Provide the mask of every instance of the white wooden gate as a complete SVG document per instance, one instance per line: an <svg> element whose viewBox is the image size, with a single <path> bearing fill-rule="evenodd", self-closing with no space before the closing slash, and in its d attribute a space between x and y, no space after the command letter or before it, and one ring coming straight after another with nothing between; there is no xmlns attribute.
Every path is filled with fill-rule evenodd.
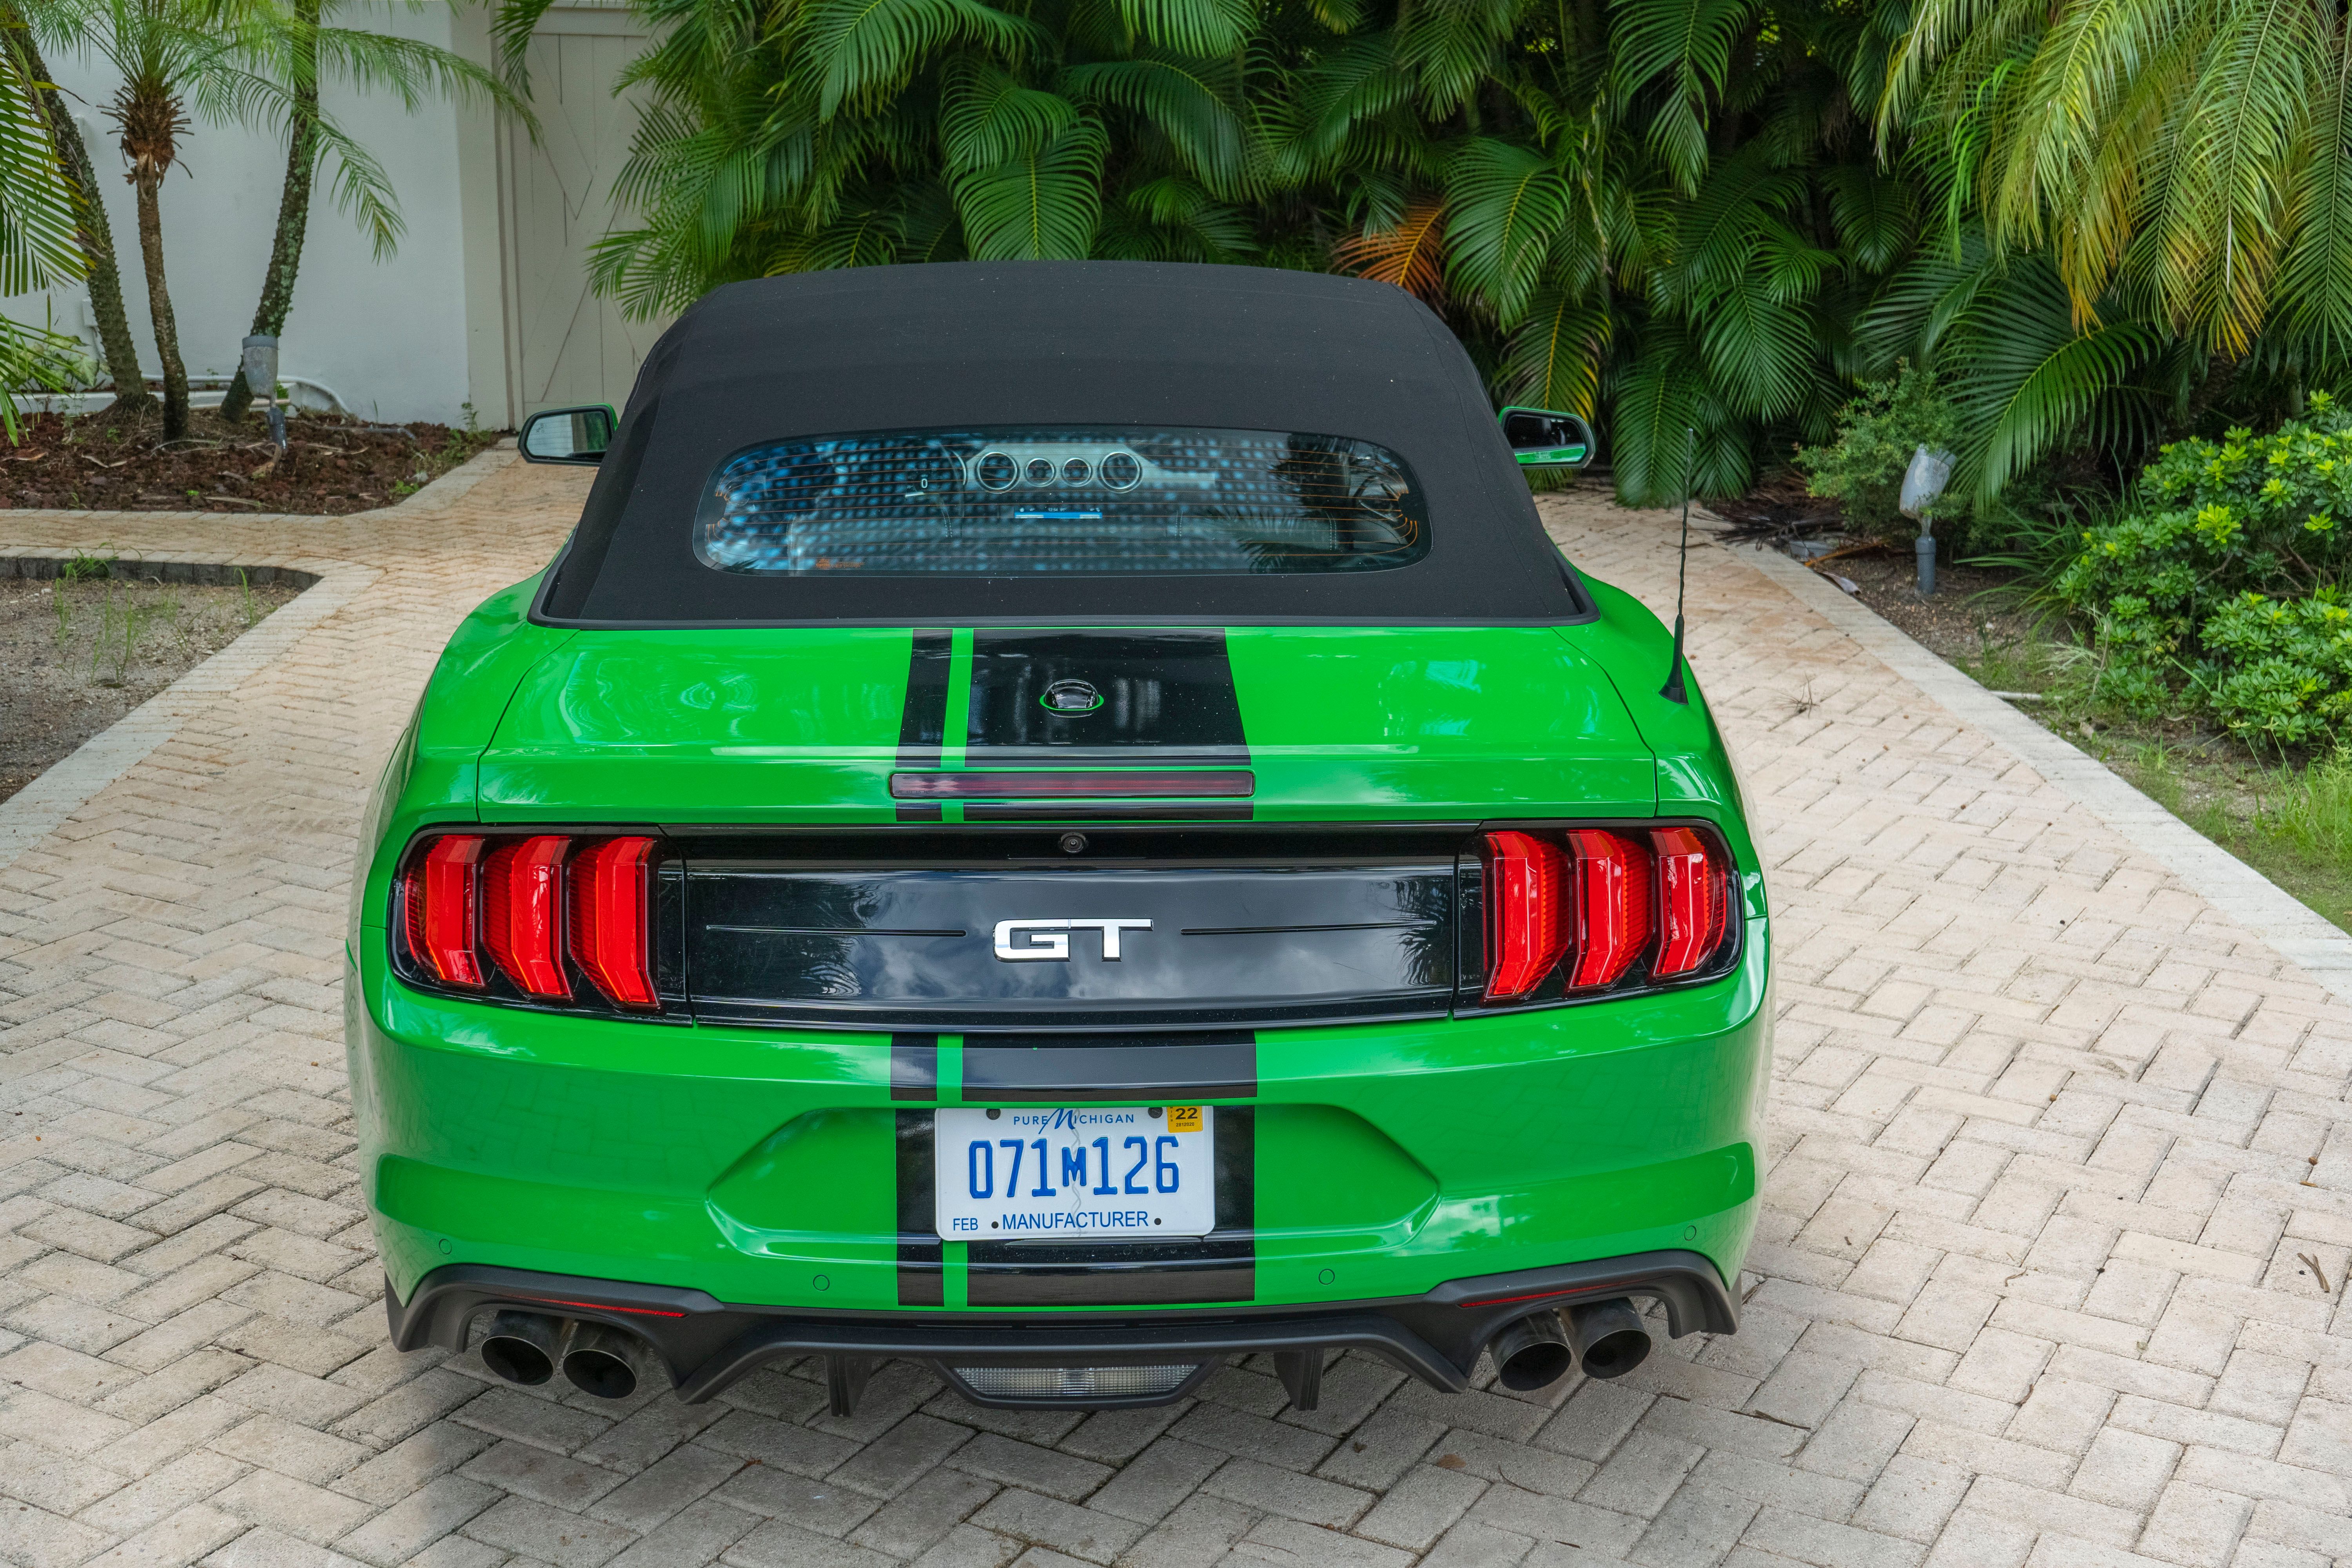
<svg viewBox="0 0 2352 1568"><path fill-rule="evenodd" d="M646 42L640 22L622 6L573 1L547 11L528 48L531 101L541 129L536 145L520 125L502 128L508 349L510 406L515 419L544 407L594 403L624 404L640 363L668 321L627 321L615 302L594 294L588 284L591 247L611 229L633 220L614 207L610 187L626 155L636 116L631 100L614 97L614 82Z"/></svg>

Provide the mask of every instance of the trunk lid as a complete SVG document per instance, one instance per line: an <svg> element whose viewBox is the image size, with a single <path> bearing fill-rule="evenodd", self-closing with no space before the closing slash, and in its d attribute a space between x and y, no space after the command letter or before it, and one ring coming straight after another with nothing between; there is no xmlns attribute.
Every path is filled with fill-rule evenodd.
<svg viewBox="0 0 2352 1568"><path fill-rule="evenodd" d="M1656 809L1654 760L1603 671L1548 627L1263 627L1118 631L1010 628L584 631L539 662L520 683L479 763L480 806L484 820L795 826L908 821L1079 820L1441 821L1538 815L1650 816ZM1150 772L1246 774L1239 784L1179 808L1104 775ZM1090 799L989 805L1005 773L1038 770L1091 773Z"/></svg>

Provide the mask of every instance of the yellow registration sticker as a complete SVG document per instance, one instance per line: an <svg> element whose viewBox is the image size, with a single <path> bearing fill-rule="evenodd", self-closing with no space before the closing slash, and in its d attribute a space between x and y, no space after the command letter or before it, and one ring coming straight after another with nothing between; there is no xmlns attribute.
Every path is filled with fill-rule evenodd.
<svg viewBox="0 0 2352 1568"><path fill-rule="evenodd" d="M1168 1126L1171 1132L1193 1132L1202 1131L1202 1107L1195 1106L1168 1108Z"/></svg>

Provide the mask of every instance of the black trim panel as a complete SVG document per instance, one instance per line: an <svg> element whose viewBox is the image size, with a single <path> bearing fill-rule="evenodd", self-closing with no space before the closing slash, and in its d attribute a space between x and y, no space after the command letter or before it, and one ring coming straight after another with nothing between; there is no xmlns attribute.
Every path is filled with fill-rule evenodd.
<svg viewBox="0 0 2352 1568"><path fill-rule="evenodd" d="M1163 1309L1139 1318L1130 1310L1045 1314L816 1310L721 1302L702 1290L463 1264L443 1266L425 1276L404 1304L385 1285L385 1306L392 1342L402 1352L435 1345L462 1352L478 1315L509 1306L609 1324L639 1336L666 1365L683 1402L699 1403L771 1362L811 1354L1035 1365L1118 1364L1253 1353L1357 1348L1374 1352L1441 1391L1465 1390L1482 1348L1509 1321L1551 1306L1627 1295L1662 1302L1672 1336L1738 1331L1740 1304L1704 1254L1673 1249L1451 1281L1422 1296L1335 1303Z"/></svg>
<svg viewBox="0 0 2352 1568"><path fill-rule="evenodd" d="M1259 1090L1255 1031L1226 1031L1171 1035L1142 1043L1120 1035L975 1034L965 1037L961 1098L967 1103L1133 1103L1254 1098Z"/></svg>

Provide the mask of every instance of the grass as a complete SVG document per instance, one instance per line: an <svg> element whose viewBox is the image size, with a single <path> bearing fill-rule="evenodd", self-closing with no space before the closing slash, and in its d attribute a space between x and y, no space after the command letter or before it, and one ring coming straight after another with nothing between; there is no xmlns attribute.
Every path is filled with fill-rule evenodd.
<svg viewBox="0 0 2352 1568"><path fill-rule="evenodd" d="M2053 639L2045 628L2004 640L1984 633L1979 655L1952 661L1991 690L2038 696L2019 707L2110 766L2189 826L2242 859L2336 926L2352 932L2352 738L2327 754L2293 761L2258 756L2239 741L2183 713L2149 721L2122 714L2094 694L2095 668L2090 652L2063 634Z"/></svg>

